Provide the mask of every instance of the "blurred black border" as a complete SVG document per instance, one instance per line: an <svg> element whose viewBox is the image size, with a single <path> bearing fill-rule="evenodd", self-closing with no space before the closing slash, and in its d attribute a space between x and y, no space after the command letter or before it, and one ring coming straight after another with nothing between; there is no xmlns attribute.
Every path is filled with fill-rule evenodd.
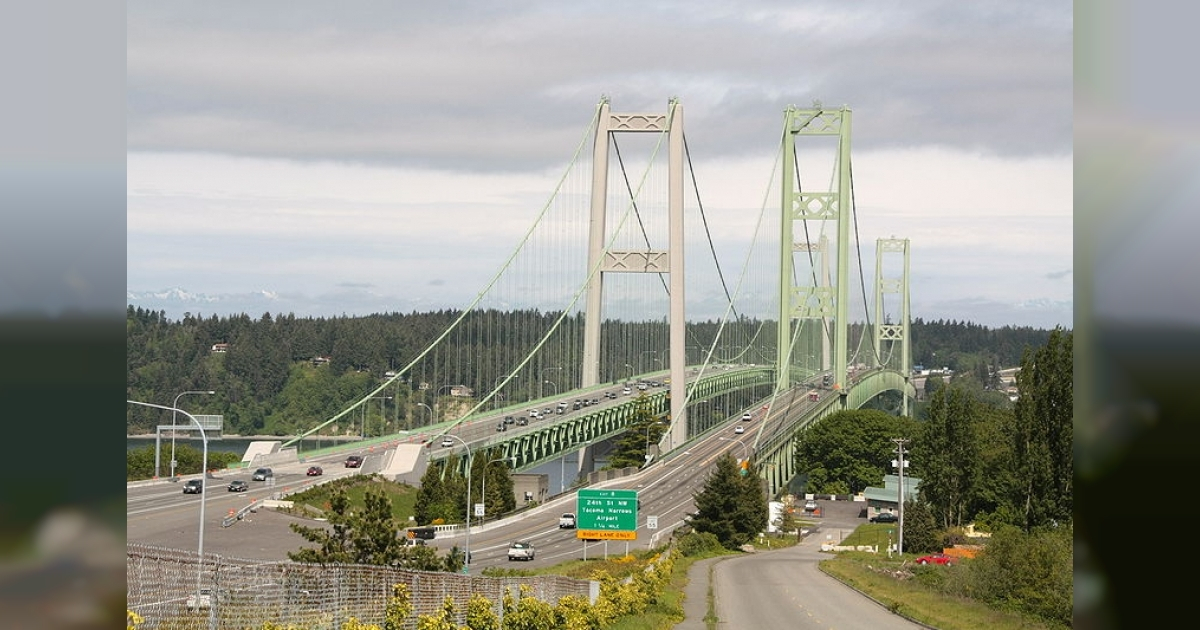
<svg viewBox="0 0 1200 630"><path fill-rule="evenodd" d="M48 569L32 551L36 526L50 513L69 509L82 512L112 530L123 556L125 535L124 433L126 362L124 320L126 192L125 117L125 5L77 0L51 0L33 3L7 3L0 11L0 47L5 88L0 104L0 243L5 262L0 269L0 415L5 421L6 452L0 459L0 536L6 541L0 560L0 609L5 610L5 625L28 627L32 614L37 627L60 627L53 598L69 590L75 599L95 597L105 616L92 627L114 627L115 592L124 606L124 582L114 583L112 571L89 573L87 557L57 558ZM37 573L42 569L66 571L62 574Z"/></svg>
<svg viewBox="0 0 1200 630"><path fill-rule="evenodd" d="M1075 3L1075 361L1076 372L1075 439L1075 628L1167 627L1191 613L1191 574L1198 552L1189 530L1199 521L1192 490L1200 461L1200 400L1194 378L1200 359L1200 314L1180 308L1174 324L1163 323L1164 306L1188 304L1200 289L1193 251L1158 251L1155 258L1171 257L1170 265L1149 271L1135 281L1152 288L1154 299L1130 305L1145 315L1120 319L1093 309L1099 293L1111 304L1132 292L1112 277L1112 260L1138 258L1130 237L1151 220L1188 230L1181 208L1193 214L1200 205L1194 184L1200 177L1200 86L1194 79L1200 5L1162 0L1100 0Z"/></svg>

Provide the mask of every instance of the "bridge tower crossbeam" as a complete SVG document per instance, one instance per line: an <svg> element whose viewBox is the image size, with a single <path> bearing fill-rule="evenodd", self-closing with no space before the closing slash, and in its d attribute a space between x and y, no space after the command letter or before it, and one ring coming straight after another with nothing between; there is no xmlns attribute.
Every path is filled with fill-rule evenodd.
<svg viewBox="0 0 1200 630"><path fill-rule="evenodd" d="M812 109L800 109L790 106L785 110L785 127L781 184L780 302L777 347L777 391L785 391L791 386L793 357L796 337L805 322L819 322L819 333L822 337L822 370L832 364L833 386L844 394L847 387L848 325L848 305L850 268L849 247L851 234L850 145L851 111L845 106L835 110L824 109L818 102ZM797 136L831 136L837 138L836 189L831 191L810 191L799 188L795 151ZM836 281L831 288L828 279L828 243L824 239L817 245L796 242L795 226L798 221L836 221ZM803 286L794 272L796 252L820 252L822 273L813 275L813 286ZM828 354L827 336L832 325L834 343L831 362Z"/></svg>
<svg viewBox="0 0 1200 630"><path fill-rule="evenodd" d="M588 248L588 268L598 270L589 281L585 308L584 343L581 371L581 385L585 388L599 384L601 330L604 278L609 273L647 273L666 274L669 279L669 357L671 404L670 412L671 424L666 436L666 450L686 442L686 355L685 328L683 191L684 187L683 108L677 99L670 99L667 114L645 113L612 113L607 98L601 101L593 151L593 165ZM610 134L627 133L668 133L668 250L608 251L605 247L605 226ZM580 464L585 465L585 457L580 457Z"/></svg>

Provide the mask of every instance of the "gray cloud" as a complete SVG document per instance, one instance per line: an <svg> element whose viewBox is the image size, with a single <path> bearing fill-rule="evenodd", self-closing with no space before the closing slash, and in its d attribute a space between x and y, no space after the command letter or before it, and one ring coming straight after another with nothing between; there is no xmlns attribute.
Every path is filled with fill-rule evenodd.
<svg viewBox="0 0 1200 630"><path fill-rule="evenodd" d="M1030 2L1005 3L1004 8L929 1L868 4L748 2L732 13L723 2L637 4L636 20L618 3L572 3L570 8L530 3L459 2L418 8L413 3L332 5L322 3L188 4L137 3L128 7L128 146L131 151L208 151L240 155L428 166L457 169L520 170L560 164L579 138L600 95L610 95L615 111L663 111L670 96L682 98L693 150L707 158L753 153L777 141L783 107L820 99L828 106L848 105L856 111L857 148L938 144L1004 155L1067 154L1072 144L1071 5Z"/></svg>

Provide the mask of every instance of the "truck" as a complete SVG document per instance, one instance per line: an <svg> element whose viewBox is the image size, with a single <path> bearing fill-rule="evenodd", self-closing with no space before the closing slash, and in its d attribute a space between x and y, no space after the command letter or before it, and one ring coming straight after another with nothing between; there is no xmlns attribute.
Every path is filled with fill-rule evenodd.
<svg viewBox="0 0 1200 630"><path fill-rule="evenodd" d="M558 525L560 529L572 529L576 528L576 517L574 513L564 513L560 516Z"/></svg>

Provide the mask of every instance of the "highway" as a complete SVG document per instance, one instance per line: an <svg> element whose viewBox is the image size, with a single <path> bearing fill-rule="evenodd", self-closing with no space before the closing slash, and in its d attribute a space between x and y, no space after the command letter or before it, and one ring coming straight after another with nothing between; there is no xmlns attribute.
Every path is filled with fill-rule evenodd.
<svg viewBox="0 0 1200 630"><path fill-rule="evenodd" d="M556 526L561 512L576 512L574 494L568 493L520 515L474 527L470 536L473 572L488 566L534 567L555 564L567 559L622 554L626 549L649 548L656 534L662 539L694 509L693 496L701 487L718 454L734 449L739 458L749 435L733 435L733 425L741 423L751 432L766 413L759 409L749 424L737 418L665 461L659 461L635 475L602 483L595 487L638 490L641 507L637 519L637 540L587 543L577 539L575 530L561 530ZM229 512L285 492L293 492L325 479L377 471L382 463L382 452L363 448L311 459L305 462L274 467L274 484L251 480L252 470L238 471L207 479L204 551L242 559L287 560L286 553L308 544L286 526L289 522L320 523L263 509L228 527L221 527ZM130 485L127 495L127 542L190 550L198 548L200 495L182 493L182 483L158 482ZM534 561L509 563L506 548L514 540L531 540L537 548ZM454 546L465 547L466 536L462 532L428 541L442 551ZM341 463L351 452L366 457L361 469L345 469ZM226 487L232 479L245 479L251 488L245 492L227 492ZM323 477L306 477L305 470L314 463L325 468ZM657 530L647 529L647 519L656 516Z"/></svg>

